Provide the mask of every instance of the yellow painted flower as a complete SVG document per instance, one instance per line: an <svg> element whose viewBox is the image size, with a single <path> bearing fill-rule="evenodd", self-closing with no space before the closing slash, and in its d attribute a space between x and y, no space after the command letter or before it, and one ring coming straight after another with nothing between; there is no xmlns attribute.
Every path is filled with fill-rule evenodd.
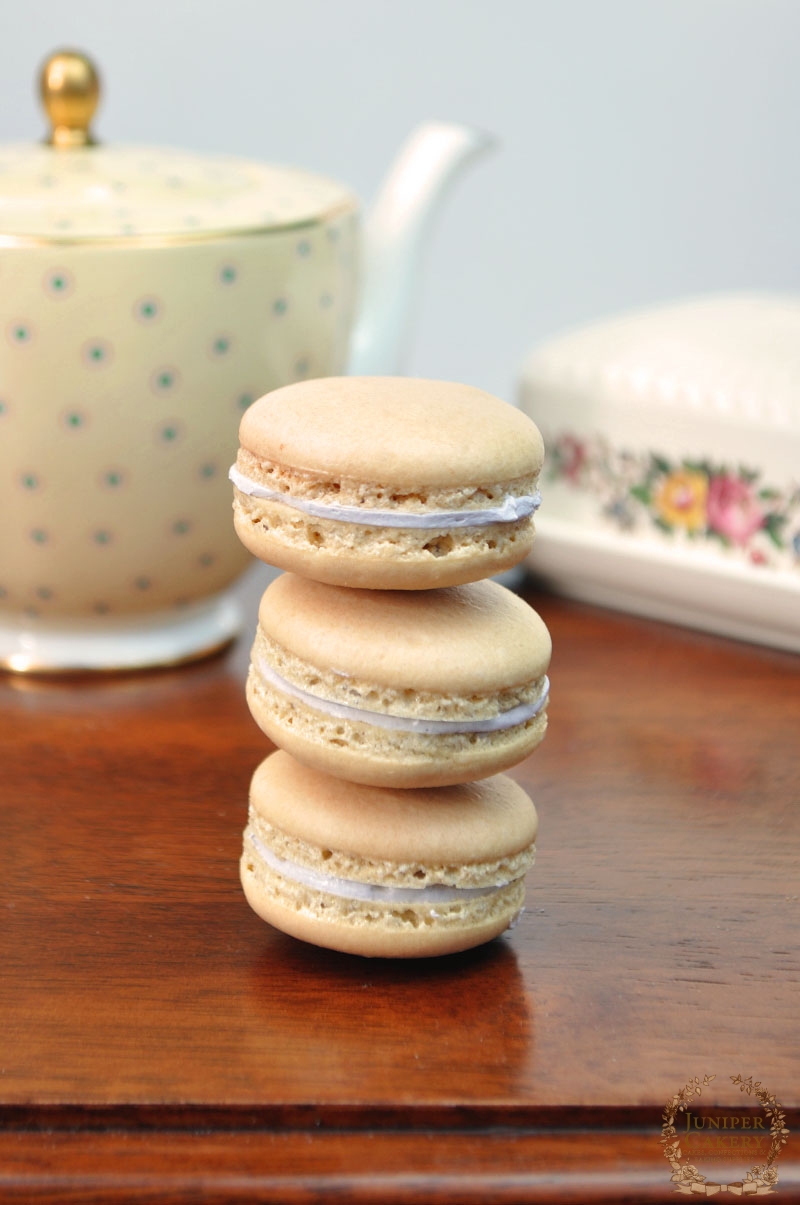
<svg viewBox="0 0 800 1205"><path fill-rule="evenodd" d="M666 478L654 499L656 507L662 519L671 525L694 531L706 527L706 503L708 491L708 480L704 473L688 470L680 470L672 473Z"/></svg>

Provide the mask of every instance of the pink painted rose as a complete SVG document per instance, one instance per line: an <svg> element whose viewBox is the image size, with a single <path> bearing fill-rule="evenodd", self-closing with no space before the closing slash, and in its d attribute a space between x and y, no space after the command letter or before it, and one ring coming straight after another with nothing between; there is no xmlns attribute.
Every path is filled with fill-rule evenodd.
<svg viewBox="0 0 800 1205"><path fill-rule="evenodd" d="M584 444L575 437L568 434L563 436L559 442L559 450L561 457L561 469L564 476L573 483L577 483L586 460L586 452Z"/></svg>
<svg viewBox="0 0 800 1205"><path fill-rule="evenodd" d="M740 478L725 474L714 477L710 480L707 499L707 519L710 527L743 548L764 523L765 516L750 484Z"/></svg>

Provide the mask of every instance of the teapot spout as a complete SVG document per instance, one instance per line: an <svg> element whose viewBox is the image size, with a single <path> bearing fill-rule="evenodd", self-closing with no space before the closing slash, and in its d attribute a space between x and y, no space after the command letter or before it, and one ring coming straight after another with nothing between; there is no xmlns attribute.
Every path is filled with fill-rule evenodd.
<svg viewBox="0 0 800 1205"><path fill-rule="evenodd" d="M365 233L365 262L360 311L352 340L350 372L359 375L401 375L409 332L413 297L422 254L432 223L448 187L463 167L495 144L494 138L477 129L449 123L429 122L416 127L400 151L367 218Z"/></svg>

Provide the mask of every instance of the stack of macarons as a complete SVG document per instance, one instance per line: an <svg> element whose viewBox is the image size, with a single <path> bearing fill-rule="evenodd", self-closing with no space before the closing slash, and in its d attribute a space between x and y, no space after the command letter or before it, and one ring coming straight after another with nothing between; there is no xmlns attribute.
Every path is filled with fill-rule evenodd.
<svg viewBox="0 0 800 1205"><path fill-rule="evenodd" d="M263 595L247 685L250 713L279 750L261 763L253 778L240 872L246 897L257 914L281 930L315 944L362 955L411 957L452 952L483 943L507 929L522 909L525 872L533 861L538 819L532 802L513 780L501 773L524 759L545 736L550 637L537 613L514 594L487 578L519 563L532 548L543 447L536 425L508 404L469 386L404 378L331 378L298 383L264 396L244 414L233 479L235 528L242 542L260 559L285 571Z"/></svg>

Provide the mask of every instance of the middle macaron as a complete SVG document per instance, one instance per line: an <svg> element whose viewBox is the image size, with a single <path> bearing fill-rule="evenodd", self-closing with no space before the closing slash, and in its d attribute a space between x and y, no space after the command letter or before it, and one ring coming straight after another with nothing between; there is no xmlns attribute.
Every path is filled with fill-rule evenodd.
<svg viewBox="0 0 800 1205"><path fill-rule="evenodd" d="M326 585L286 573L273 582L263 595L247 686L247 700L255 721L276 744L310 767L365 785L407 787L453 785L487 777L519 763L539 744L545 734L551 640L539 614L510 591L491 581L423 592L358 590Z"/></svg>

